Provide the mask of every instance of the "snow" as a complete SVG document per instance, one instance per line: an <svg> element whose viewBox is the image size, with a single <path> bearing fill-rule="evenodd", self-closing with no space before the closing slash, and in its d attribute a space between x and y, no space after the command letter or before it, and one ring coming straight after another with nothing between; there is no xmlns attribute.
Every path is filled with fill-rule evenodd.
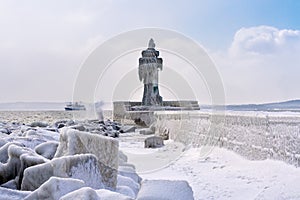
<svg viewBox="0 0 300 200"><path fill-rule="evenodd" d="M187 180L194 192L194 197L196 200L205 199L300 199L300 169L280 161L271 160L257 161L249 161L233 152L222 148L215 147L208 156L203 158L200 154L200 148L192 148L186 151L176 162L172 163L167 167L161 170L155 171L148 173L140 173L140 176L145 179Z"/></svg>
<svg viewBox="0 0 300 200"><path fill-rule="evenodd" d="M188 185L187 181L177 180L169 181L171 180L144 180L142 184L141 189L138 195L137 200L184 200L194 200L193 196L193 192L189 185Z"/></svg>
<svg viewBox="0 0 300 200"><path fill-rule="evenodd" d="M234 113L227 118L228 126L226 126L228 132L222 136L223 148L215 147L207 147L213 151L205 155L201 154L203 148L190 148L172 140L165 141L165 146L154 149L144 149L144 139L149 136L140 135L138 129L134 132L121 134L118 139L120 148L124 154L118 152L117 148L113 151L114 159L119 160L119 168L116 191L112 191L101 189L84 188L73 192L67 197L72 200L84 198L89 199L89 194L99 199L131 199L136 196L140 196L144 193L142 188L139 193L141 178L143 184L147 180L161 180L165 178L165 182L156 183L146 190L146 195L168 195L167 187L181 180L186 180L191 187L195 199L300 199L300 169L281 161L272 160L266 159L270 153L281 155L284 161L289 162L288 157L292 156L294 164L300 160L299 141L299 118L295 116L285 118L278 116L269 116L270 125L267 130L263 121L267 119L263 114L247 112L245 117L238 113ZM27 130L29 126L19 124L19 132L12 123L7 123L13 133L9 135L0 132L1 137L0 141L1 169L4 175L10 174L4 170L12 171L10 165L12 161L16 162L15 166L20 170L21 155L25 154L24 158L39 157L33 150L48 158L53 157L60 133L51 131L41 128L31 128ZM63 177L69 177L64 172L70 172L72 178L78 178L86 181L85 186L93 187L96 183L97 176L91 167L91 162L85 162L79 166L65 170L66 166L63 162L57 163L54 168L58 168L54 174L49 172L54 169L48 165L63 157L47 161L48 164L40 164L41 168L37 171L32 173L32 181L37 182L41 177L35 175L46 176L47 174ZM173 131L181 135L181 139L185 139L182 129L186 128L185 133L192 136L203 132L209 121L201 119L198 125L189 119L181 125L181 129L173 126ZM0 187L0 199L22 199L30 193L16 190L10 190ZM92 145L94 137L89 141L84 133L80 139L89 145L81 153L95 153L101 151L111 154L110 148L105 148L105 143L100 147ZM18 182L18 171L3 183L11 187ZM70 185L57 183L50 186L60 186L62 190L68 189ZM249 158L256 161L251 161L239 155L240 151ZM33 189L35 189L51 177L47 177ZM39 165L29 167L24 171L30 171ZM187 199L191 192L187 192L182 199ZM99 159L97 155L90 161ZM280 159L282 158L273 156L272 159ZM78 162L69 160L74 165ZM178 124L178 120L171 122ZM70 155L73 159L77 156ZM247 116L256 116L257 118L249 117ZM61 129L62 133L67 129ZM115 140L108 137L107 140ZM174 195L170 198L175 199Z"/></svg>
<svg viewBox="0 0 300 200"><path fill-rule="evenodd" d="M184 149L184 145L180 143L169 140L164 142L165 146L158 148L153 149L151 148L144 148L144 139L150 136L145 135L141 135L137 132L129 134L121 135L119 139L120 141L120 148L123 152L128 158L128 163L133 163L138 173L156 170L163 168L178 158L182 153Z"/></svg>

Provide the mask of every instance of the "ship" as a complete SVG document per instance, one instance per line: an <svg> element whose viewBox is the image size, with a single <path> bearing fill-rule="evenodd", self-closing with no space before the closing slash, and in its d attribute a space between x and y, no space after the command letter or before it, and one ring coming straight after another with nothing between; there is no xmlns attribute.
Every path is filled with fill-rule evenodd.
<svg viewBox="0 0 300 200"><path fill-rule="evenodd" d="M85 106L82 104L78 102L73 103L72 102L68 103L65 107L66 112L67 111L78 110L86 110Z"/></svg>

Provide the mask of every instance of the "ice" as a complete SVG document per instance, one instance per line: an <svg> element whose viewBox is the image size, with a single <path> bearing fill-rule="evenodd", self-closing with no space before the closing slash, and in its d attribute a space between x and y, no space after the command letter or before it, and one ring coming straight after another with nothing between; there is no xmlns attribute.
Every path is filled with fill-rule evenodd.
<svg viewBox="0 0 300 200"><path fill-rule="evenodd" d="M69 193L63 196L60 200L101 200L101 199L98 195L96 191L91 188L87 187L84 187L80 189Z"/></svg>
<svg viewBox="0 0 300 200"><path fill-rule="evenodd" d="M3 200L18 200L23 199L31 193L32 192L25 191L21 191L9 189L1 187L0 188L0 199Z"/></svg>
<svg viewBox="0 0 300 200"><path fill-rule="evenodd" d="M94 190L94 189L87 187L85 187L67 194L60 199L61 200L132 200L134 199L124 195L123 195L119 193L108 190L102 189L98 190Z"/></svg>
<svg viewBox="0 0 300 200"><path fill-rule="evenodd" d="M140 188L140 185L131 178L119 175L118 176L118 181L117 186L128 186L133 191L136 196Z"/></svg>
<svg viewBox="0 0 300 200"><path fill-rule="evenodd" d="M68 178L51 177L50 179L43 184L36 190L26 197L25 200L49 199L54 200L58 200L58 199L66 194L76 190L85 186L85 185L84 181L76 179Z"/></svg>
<svg viewBox="0 0 300 200"><path fill-rule="evenodd" d="M49 142L45 142L35 147L35 152L44 157L48 159L52 159L53 158L55 154L59 143L55 141L47 141Z"/></svg>
<svg viewBox="0 0 300 200"><path fill-rule="evenodd" d="M65 156L58 158L53 159L46 163L38 165L28 168L24 171L24 176L21 187L22 190L28 190L32 191L38 188L45 182L53 176L65 178L73 178L83 180L87 186L92 187L96 189L104 188L103 180L100 172L97 159L94 155L90 154L79 154L81 155Z"/></svg>
<svg viewBox="0 0 300 200"><path fill-rule="evenodd" d="M111 188L115 188L117 183L117 179L118 159L119 152L118 145L119 147L118 141L112 138L80 131L68 128L62 128L61 133L60 142L57 150L55 156L56 158L61 156L68 155L82 154L86 153L90 153L96 156L97 158L103 180L103 182L107 187Z"/></svg>

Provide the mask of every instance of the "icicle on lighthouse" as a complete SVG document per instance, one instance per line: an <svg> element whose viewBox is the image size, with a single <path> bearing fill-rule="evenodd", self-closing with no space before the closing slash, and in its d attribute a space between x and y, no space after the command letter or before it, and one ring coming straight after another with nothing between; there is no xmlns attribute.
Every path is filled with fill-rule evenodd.
<svg viewBox="0 0 300 200"><path fill-rule="evenodd" d="M142 105L147 106L161 106L163 101L162 98L159 93L158 80L158 74L159 70L162 70L162 65L163 61L162 58L159 58L159 51L155 50L155 44L153 39L151 38L149 41L148 47L147 49L142 51L142 56L139 60L139 77L140 81L143 81L144 85L144 90L142 102Z"/></svg>

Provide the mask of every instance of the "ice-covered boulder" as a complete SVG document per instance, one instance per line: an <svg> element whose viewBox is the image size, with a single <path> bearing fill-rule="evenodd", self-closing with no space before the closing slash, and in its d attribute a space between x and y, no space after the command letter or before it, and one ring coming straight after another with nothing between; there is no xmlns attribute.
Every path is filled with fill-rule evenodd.
<svg viewBox="0 0 300 200"><path fill-rule="evenodd" d="M71 178L83 180L85 183L85 185L93 188L98 189L104 188L104 182L102 176L100 172L97 158L91 154L80 154L82 155L64 156L59 158L55 158L48 162L43 164L38 165L28 168L24 172L24 176L21 187L21 190L26 190L33 191L39 187L53 176L65 178Z"/></svg>
<svg viewBox="0 0 300 200"><path fill-rule="evenodd" d="M59 125L62 124L65 126L65 124L66 124L68 120L57 120L59 121L55 121L53 125L55 127L59 128Z"/></svg>
<svg viewBox="0 0 300 200"><path fill-rule="evenodd" d="M86 131L86 129L83 124L78 124L74 125L68 127L79 131Z"/></svg>
<svg viewBox="0 0 300 200"><path fill-rule="evenodd" d="M1 185L0 187L4 187L5 188L17 190L18 188L17 187L17 183L15 179L14 179L12 180L11 180Z"/></svg>
<svg viewBox="0 0 300 200"><path fill-rule="evenodd" d="M57 148L59 144L58 142L54 141L47 141L49 142L45 142L35 147L35 152L40 155L46 158L51 160L54 156L56 152Z"/></svg>
<svg viewBox="0 0 300 200"><path fill-rule="evenodd" d="M9 189L1 187L0 188L0 199L3 200L18 200L23 199L31 193L32 192L26 191L22 191Z"/></svg>
<svg viewBox="0 0 300 200"><path fill-rule="evenodd" d="M0 148L4 146L7 142L5 139L0 136Z"/></svg>
<svg viewBox="0 0 300 200"><path fill-rule="evenodd" d="M134 182L139 183L140 183L142 179L136 172L134 168L130 166L126 166L122 165L123 166L119 166L118 174L122 176L124 176L132 179Z"/></svg>
<svg viewBox="0 0 300 200"><path fill-rule="evenodd" d="M74 125L79 123L75 121L71 119L72 120L68 120L66 123L66 126L69 126Z"/></svg>
<svg viewBox="0 0 300 200"><path fill-rule="evenodd" d="M120 133L122 133L135 132L136 128L135 126L123 125L120 129Z"/></svg>
<svg viewBox="0 0 300 200"><path fill-rule="evenodd" d="M84 187L77 190L67 194L63 196L60 200L102 200L98 195L96 191L89 187Z"/></svg>
<svg viewBox="0 0 300 200"><path fill-rule="evenodd" d="M13 144L18 146L22 146L21 144L14 142L9 142L5 144L0 148L0 161L1 163L5 163L7 162L9 157L8 152L8 150L9 146Z"/></svg>
<svg viewBox="0 0 300 200"><path fill-rule="evenodd" d="M96 190L93 189L88 187L84 187L69 193L63 196L60 200L132 200L134 199L119 193L104 189Z"/></svg>
<svg viewBox="0 0 300 200"><path fill-rule="evenodd" d="M8 135L11 133L11 130L5 127L1 128L0 127L0 132Z"/></svg>
<svg viewBox="0 0 300 200"><path fill-rule="evenodd" d="M155 133L151 128L143 128L145 129L141 129L139 132L140 134L145 135L151 135Z"/></svg>
<svg viewBox="0 0 300 200"><path fill-rule="evenodd" d="M62 128L61 131L60 141L55 157L59 157L69 155L81 154L90 153L96 156L99 162L100 170L103 180L103 182L107 188L115 189L117 182L117 174L119 155L119 146L118 141L112 138L80 131L68 128Z"/></svg>
<svg viewBox="0 0 300 200"><path fill-rule="evenodd" d="M45 127L49 126L49 124L45 122L37 121L35 122L31 122L33 123L29 124L29 126L34 127Z"/></svg>
<svg viewBox="0 0 300 200"><path fill-rule="evenodd" d="M164 145L163 138L159 136L153 136L146 138L144 142L144 147L147 148L155 148L162 147Z"/></svg>
<svg viewBox="0 0 300 200"><path fill-rule="evenodd" d="M37 189L25 198L25 200L35 200L39 199L40 200L44 199L51 200L59 200L59 198L69 193L85 186L85 185L84 181L76 179L68 178L51 177L50 179L43 184Z"/></svg>
<svg viewBox="0 0 300 200"><path fill-rule="evenodd" d="M36 130L29 130L24 133L26 137L35 138L43 139L45 141L58 141L60 136L61 135L57 132L47 130L43 129L38 129Z"/></svg>
<svg viewBox="0 0 300 200"><path fill-rule="evenodd" d="M126 186L130 188L134 193L133 199L134 198L135 198L140 188L140 185L131 178L119 175L118 176L117 188L121 189L123 187L121 186ZM125 193L119 192L123 194Z"/></svg>
<svg viewBox="0 0 300 200"><path fill-rule="evenodd" d="M114 199L119 200L133 200L133 198L131 198L122 194L108 190L100 189L101 190L96 190L96 191L98 195L101 199L102 200L110 200Z"/></svg>
<svg viewBox="0 0 300 200"><path fill-rule="evenodd" d="M138 200L153 200L151 199L160 200L184 200L194 200L192 188L189 185L187 181L177 180L173 181L169 180L146 180L142 182L141 188L138 194L137 199Z"/></svg>
<svg viewBox="0 0 300 200"><path fill-rule="evenodd" d="M33 152L22 154L20 157L21 164L18 175L15 180L16 180L18 190L19 189L21 188L22 179L23 179L24 170L29 167L44 163L48 161L48 160L32 151Z"/></svg>
<svg viewBox="0 0 300 200"><path fill-rule="evenodd" d="M29 147L27 148L33 149L38 145L47 141L47 139L44 139L40 137L14 137L16 138L12 138L9 140L7 141L12 141L18 143L23 145L21 146Z"/></svg>
<svg viewBox="0 0 300 200"><path fill-rule="evenodd" d="M21 125L20 128L21 133L23 133L29 130L32 130L33 128L27 125Z"/></svg>
<svg viewBox="0 0 300 200"><path fill-rule="evenodd" d="M136 194L134 192L130 187L126 186L122 185L124 186L117 186L116 191L117 192L126 196L130 197L134 199L136 198Z"/></svg>
<svg viewBox="0 0 300 200"><path fill-rule="evenodd" d="M12 144L8 147L8 155L9 157L7 163L4 164L0 163L0 184L2 184L8 181L13 179L17 176L18 176L22 175L24 168L30 164L27 163L33 164L37 164L41 162L44 162L34 151L28 148L22 147ZM31 157L28 162L28 157Z"/></svg>

